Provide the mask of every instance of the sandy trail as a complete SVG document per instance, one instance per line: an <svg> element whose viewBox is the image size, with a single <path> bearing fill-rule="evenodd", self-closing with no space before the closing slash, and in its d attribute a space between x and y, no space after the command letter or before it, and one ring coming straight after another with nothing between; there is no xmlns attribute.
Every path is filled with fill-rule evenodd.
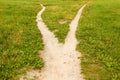
<svg viewBox="0 0 120 80"><path fill-rule="evenodd" d="M37 25L42 35L43 39L43 40L45 47L44 51L42 51L41 56L43 59L45 63L45 65L41 72L42 73L40 73L36 71L36 74L34 70L33 72L28 72L28 74L26 74L31 76L33 73L34 72L34 74L39 75L36 80L84 80L84 79L81 73L81 68L80 63L81 63L80 59L78 59L80 56L82 54L76 51L76 47L78 43L76 38L75 35L76 30L78 25L78 22L82 13L82 11L86 5L82 6L79 10L77 14L70 24L69 27L70 25L70 31L69 31L67 36L65 40L65 44L63 44L59 43L57 38L55 38L55 35L50 31L49 30L43 21L41 16L43 12L44 12L46 8L42 5L40 6L42 6L42 10L37 14Z"/></svg>

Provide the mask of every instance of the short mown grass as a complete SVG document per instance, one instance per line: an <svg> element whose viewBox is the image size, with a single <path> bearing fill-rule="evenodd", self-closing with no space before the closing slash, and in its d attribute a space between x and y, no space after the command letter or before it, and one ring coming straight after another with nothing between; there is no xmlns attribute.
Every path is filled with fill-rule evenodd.
<svg viewBox="0 0 120 80"><path fill-rule="evenodd" d="M79 23L78 29L76 33L77 39L79 40L80 44L78 44L77 50L78 50L83 53L82 54L82 71L85 76L86 80L119 80L120 78L120 48L119 50L120 44L120 37L119 39L120 33L120 1L118 0L0 0L0 56L0 80L18 80L20 74L24 74L27 70L32 69L41 69L44 65L43 61L39 56L38 51L44 49L44 46L42 41L42 37L36 25L36 17L37 13L41 8L39 4L42 3L46 6L46 9L42 16L44 21L49 29L53 32L60 42L64 43L65 38L69 30L69 24L76 14L78 10L86 1L90 1L87 5L83 12L81 19ZM59 22L62 21L66 23L62 24Z"/></svg>
<svg viewBox="0 0 120 80"><path fill-rule="evenodd" d="M60 42L64 42L64 39L66 35L69 30L69 24L75 15L78 9L80 8L81 4L85 2L84 0L58 0L60 1L54 0L10 0L0 0L0 56L0 80L15 80L19 78L19 75L24 74L24 72L25 72L30 69L41 69L41 66L42 68L44 64L41 58L39 57L38 52L38 51L43 49L44 48L42 40L42 37L36 25L36 16L39 11L41 8L39 4L42 3L46 6L46 10L43 14L42 16L44 21L47 25L50 30L53 31L58 38ZM60 24L59 21L64 21L67 23L63 24Z"/></svg>
<svg viewBox="0 0 120 80"><path fill-rule="evenodd" d="M40 10L40 6L38 4L37 0L0 0L0 80L14 80L18 79L17 75L22 74L27 70L29 69L36 68L34 69L40 68L43 66L43 62L41 58L38 55L38 50L42 50L43 49L43 45L41 35L36 25L36 20L35 22L37 12Z"/></svg>
<svg viewBox="0 0 120 80"><path fill-rule="evenodd" d="M120 0L91 0L88 4L83 13L81 20L80 20L78 29L76 34L78 39L80 43L77 48L78 50L82 52L82 69L85 76L86 80L120 80Z"/></svg>
<svg viewBox="0 0 120 80"><path fill-rule="evenodd" d="M69 24L72 20L81 6L84 4L82 3L84 3L88 0L56 0L58 1L54 0L41 0L42 3L46 6L46 10L43 14L42 16L44 21L49 29L53 32L54 32L55 36L57 37L60 42L64 43L64 41L69 30ZM60 24L60 21L65 21L65 22L64 24Z"/></svg>

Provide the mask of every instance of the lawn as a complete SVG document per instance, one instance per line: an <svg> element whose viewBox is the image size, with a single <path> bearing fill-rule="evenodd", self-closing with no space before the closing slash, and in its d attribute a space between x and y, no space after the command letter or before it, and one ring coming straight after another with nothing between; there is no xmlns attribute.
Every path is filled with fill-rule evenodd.
<svg viewBox="0 0 120 80"><path fill-rule="evenodd" d="M44 63L40 57L39 58L38 52L39 50L43 50L44 46L42 42L42 37L37 27L36 20L36 16L39 11L41 8L39 4L42 3L46 6L47 9L46 10L42 16L45 22L48 26L48 27L51 31L55 32L56 36L57 37L58 37L60 42L64 42L64 39L69 29L69 27L68 25L75 15L77 11L80 7L83 2L84 4L84 1L82 0L77 1L73 0L69 1L58 0L60 1L52 0L9 0L0 0L0 55L1 53L0 60L0 79L3 80L14 80L18 79L18 78L20 74L24 74L27 70L36 69L42 69L40 68L44 66ZM66 23L64 24L59 24L60 19L61 20L64 21L64 19Z"/></svg>
<svg viewBox="0 0 120 80"><path fill-rule="evenodd" d="M36 20L35 22L37 12L41 9L40 8L38 4L37 0L0 0L0 80L14 80L18 79L18 77L17 75L25 72L26 70L36 68L34 69L40 68L43 66L43 62L41 58L38 55L38 50L42 50L43 48L42 40L41 35L36 25Z"/></svg>
<svg viewBox="0 0 120 80"><path fill-rule="evenodd" d="M78 39L80 43L77 48L78 50L82 52L82 66L83 72L86 78L86 80L119 80L120 78L120 0L91 0L88 4L84 11L80 23L79 21L79 26L76 34Z"/></svg>
<svg viewBox="0 0 120 80"><path fill-rule="evenodd" d="M41 1L46 7L46 11L43 13L42 18L43 16L43 21L46 23L48 28L53 32L54 32L55 36L57 37L60 42L64 43L64 41L69 30L69 24L72 20L81 6L86 2L88 1L86 0L57 0L59 1L53 0L41 0ZM59 23L62 22L62 20L64 24Z"/></svg>
<svg viewBox="0 0 120 80"><path fill-rule="evenodd" d="M46 6L46 10L43 14L42 16L44 21L48 27L55 35L59 40L60 42L64 43L65 38L69 29L69 24L76 14L76 13L81 6L87 1L89 1L86 8L84 9L76 34L77 38L80 43L78 44L77 49L78 50L83 53L82 54L82 72L87 80L119 80L120 78L120 48L120 14L120 0L0 0L0 56L0 80L18 80L19 75L24 73L28 70L33 69L41 69L44 65L44 64L43 60L39 57L38 52L39 50L43 50L44 46L42 41L42 37L36 25L36 17L37 13L41 8L39 4L42 3Z"/></svg>

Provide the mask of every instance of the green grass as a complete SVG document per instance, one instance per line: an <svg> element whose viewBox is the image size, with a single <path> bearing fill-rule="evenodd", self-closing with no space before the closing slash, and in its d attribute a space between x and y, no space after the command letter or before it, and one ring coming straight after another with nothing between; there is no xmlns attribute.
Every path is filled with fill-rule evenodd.
<svg viewBox="0 0 120 80"><path fill-rule="evenodd" d="M79 25L76 35L77 33L77 37L80 42L77 49L81 51L83 55L82 60L82 66L83 72L86 78L86 80L119 80L120 78L120 40L120 0L91 0L88 4L83 13L81 21L80 20Z"/></svg>
<svg viewBox="0 0 120 80"><path fill-rule="evenodd" d="M41 0L42 3L46 6L46 10L43 14L42 16L44 21L47 25L47 26L51 31L55 33L55 35L58 39L60 42L64 43L65 38L66 38L67 33L69 30L69 24L76 14L76 13L78 10L82 5L82 4L86 2L88 0L57 0L59 1L53 0ZM64 24L60 24L59 21L62 21L60 20L65 21L67 22Z"/></svg>
<svg viewBox="0 0 120 80"><path fill-rule="evenodd" d="M44 64L42 60L39 56L38 54L38 50L42 50L44 47L42 41L42 37L36 25L36 16L39 11L41 8L39 4L39 3L43 3L46 7L46 10L42 16L45 22L48 26L48 27L51 31L55 32L56 37L58 37L60 42L64 42L64 39L69 29L69 27L68 25L75 15L77 11L80 7L83 2L84 4L84 1L82 0L70 0L72 1L66 0L67 1L61 0L58 1L54 0L10 0L0 0L0 56L0 80L14 80L18 79L19 75L25 73L27 70L32 69L41 69L42 66L43 68L43 64ZM64 24L59 24L59 20L65 20L68 21ZM58 30L56 33L55 30Z"/></svg>
<svg viewBox="0 0 120 80"><path fill-rule="evenodd" d="M40 10L40 6L38 5L37 0L0 0L0 80L15 80L17 79L17 75L24 72L28 69L33 68L40 68L43 66L43 62L41 58L38 55L38 50L42 50L43 49L42 38L41 40L41 35L36 25L36 23L35 21L37 12Z"/></svg>
<svg viewBox="0 0 120 80"><path fill-rule="evenodd" d="M42 37L36 25L36 17L37 13L41 8L39 4L39 3L43 3L46 7L46 9L42 16L44 21L48 27L55 35L59 40L60 42L64 43L65 38L69 29L69 24L76 14L78 10L87 0L0 0L0 56L0 80L14 80L18 79L19 75L25 73L27 70L32 69L40 69L42 68L44 64L42 60L39 56L38 54L38 50L43 50L44 46L43 47ZM78 39L80 43L77 48L78 50L82 52L82 69L83 73L85 76L86 80L119 80L120 78L120 48L119 50L120 44L120 37L119 39L120 33L120 1L118 0L89 0L90 1L85 9L84 9L82 17L79 23L78 29L76 33L77 39ZM67 23L63 24L60 24L59 21L64 21Z"/></svg>

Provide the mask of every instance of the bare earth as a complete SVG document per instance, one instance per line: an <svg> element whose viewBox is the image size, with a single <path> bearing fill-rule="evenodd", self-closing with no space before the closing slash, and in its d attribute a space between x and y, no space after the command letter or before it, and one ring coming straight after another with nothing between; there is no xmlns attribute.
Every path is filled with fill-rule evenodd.
<svg viewBox="0 0 120 80"><path fill-rule="evenodd" d="M43 80L84 80L83 75L81 73L81 68L80 64L81 62L79 58L81 55L82 54L76 51L76 47L78 43L76 37L75 38L75 33L77 28L78 22L82 13L82 11L86 5L86 4L83 6L82 6L75 17L69 25L70 27L70 31L69 31L67 36L65 40L65 44L63 44L59 43L57 38L55 38L55 35L50 31L49 30L43 21L41 17L42 13L44 12L46 8L42 5L40 6L42 6L42 10L38 13L37 18L37 25L43 37L43 40L45 47L44 51L41 52L41 56L43 59L45 63L45 65L41 72L33 70L34 71L27 72L26 78L27 77L28 79ZM23 76L22 77L21 75L20 80L23 80Z"/></svg>

